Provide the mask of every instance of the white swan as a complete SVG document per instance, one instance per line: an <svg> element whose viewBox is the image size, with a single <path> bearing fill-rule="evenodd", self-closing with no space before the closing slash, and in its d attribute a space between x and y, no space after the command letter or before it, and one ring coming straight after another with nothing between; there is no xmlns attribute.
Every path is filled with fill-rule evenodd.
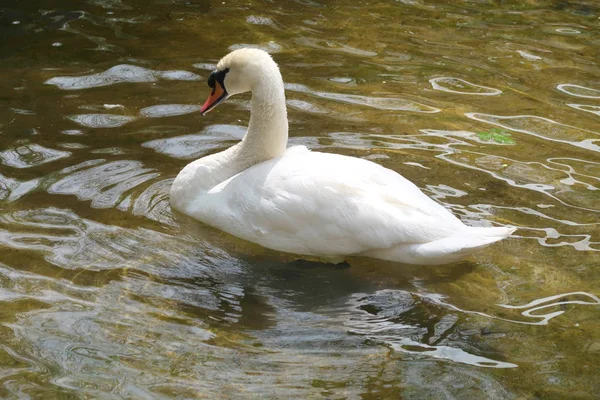
<svg viewBox="0 0 600 400"><path fill-rule="evenodd" d="M288 126L283 80L277 65L265 51L254 49L239 49L223 57L207 81L213 91L201 110L203 115L229 96L248 91L252 92L250 124L242 141L224 151L204 157L189 164L179 173L172 186L170 196L173 208L205 223L241 238L278 251L313 256L338 263L348 256L363 256L414 264L443 264L463 258L478 249L509 236L516 229L511 227L468 227L446 209L421 192L415 185L395 172L367 160L333 154L309 151L304 145L287 148Z"/></svg>

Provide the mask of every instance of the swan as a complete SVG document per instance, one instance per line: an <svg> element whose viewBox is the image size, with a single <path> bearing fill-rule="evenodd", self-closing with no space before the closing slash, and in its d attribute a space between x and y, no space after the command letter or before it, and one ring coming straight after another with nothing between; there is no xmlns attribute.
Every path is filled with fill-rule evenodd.
<svg viewBox="0 0 600 400"><path fill-rule="evenodd" d="M449 211L423 193L417 186L394 171L367 160L341 155L311 151L304 146L287 147L288 125L283 81L278 66L266 51L244 48L233 51L220 60L207 80L212 92L200 111L203 116L230 96L248 91L252 92L250 121L246 134L239 143L221 152L193 161L182 169L171 186L170 201L174 209L222 231L273 250L307 256L330 262L341 262L350 256L362 256L411 264L433 265L453 262L466 257L474 251L507 237L516 229L512 227L468 227Z"/></svg>

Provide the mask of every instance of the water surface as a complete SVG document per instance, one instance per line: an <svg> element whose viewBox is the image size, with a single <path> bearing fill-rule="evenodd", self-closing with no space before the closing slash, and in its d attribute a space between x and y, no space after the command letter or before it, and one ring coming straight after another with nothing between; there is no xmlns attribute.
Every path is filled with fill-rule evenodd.
<svg viewBox="0 0 600 400"><path fill-rule="evenodd" d="M595 398L600 392L600 124L599 7L594 1L566 2L535 0L520 2L404 0L350 2L305 0L274 2L139 0L36 1L5 2L0 9L1 105L0 114L0 397L59 399L307 398L354 399ZM167 193L177 172L191 160L227 148L242 137L249 118L249 95L235 97L202 119L197 111L209 92L205 80L217 61L230 50L251 45L270 51L281 68L286 84L292 144L369 159L401 173L471 226L513 225L520 228L513 236L466 261L446 266L418 267L365 259L351 259L350 269L297 261L295 257L265 250L171 212Z"/></svg>

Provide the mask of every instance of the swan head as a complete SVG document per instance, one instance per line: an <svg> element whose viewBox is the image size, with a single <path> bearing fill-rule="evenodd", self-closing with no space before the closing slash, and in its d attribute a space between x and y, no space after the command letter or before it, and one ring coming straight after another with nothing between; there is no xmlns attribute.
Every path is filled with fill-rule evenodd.
<svg viewBox="0 0 600 400"><path fill-rule="evenodd" d="M278 80L283 87L281 75L277 65L268 53L259 49L247 48L243 48L234 51L222 58L217 65L217 68L210 74L207 82L212 91L200 111L203 116L224 100L233 95L255 90L260 85L266 85L269 81Z"/></svg>

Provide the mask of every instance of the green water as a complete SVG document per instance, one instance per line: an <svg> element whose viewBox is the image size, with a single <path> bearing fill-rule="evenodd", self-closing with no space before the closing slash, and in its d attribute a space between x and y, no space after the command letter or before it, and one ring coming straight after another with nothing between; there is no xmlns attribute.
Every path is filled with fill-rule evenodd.
<svg viewBox="0 0 600 400"><path fill-rule="evenodd" d="M86 0L14 0L0 3L0 398L11 399L290 399L600 399L600 215L600 5L595 1L310 1ZM225 148L239 140L249 119L247 95L231 99L204 118L196 112L208 94L206 79L217 60L244 44L268 49L280 65L287 87L291 144L304 144L316 150L364 157L400 172L470 225L514 225L520 228L512 237L461 263L436 267L416 267L365 259L350 259L350 268L295 262L295 257L265 250L170 212L168 190L178 171L191 160Z"/></svg>

